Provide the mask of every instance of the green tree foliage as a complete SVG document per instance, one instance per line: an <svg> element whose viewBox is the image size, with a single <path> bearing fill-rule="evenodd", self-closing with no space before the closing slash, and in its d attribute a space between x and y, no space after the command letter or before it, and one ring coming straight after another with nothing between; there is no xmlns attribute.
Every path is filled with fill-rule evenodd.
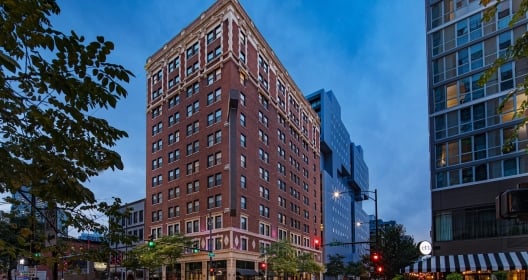
<svg viewBox="0 0 528 280"><path fill-rule="evenodd" d="M190 239L180 234L177 234L172 236L165 236L155 240L155 244L153 247L149 247L147 243L134 247L134 249L129 252L125 262L124 266L137 269L140 268L146 268L151 271L165 265L171 266L177 263L178 259L182 257L185 251L185 247L190 248L192 243Z"/></svg>
<svg viewBox="0 0 528 280"><path fill-rule="evenodd" d="M516 61L523 64L528 63L528 37L526 32L518 38L514 42L501 57L497 58L488 70L487 69L479 81L482 86L491 79L496 79L498 69L504 64L510 61ZM527 112L528 106L528 101L526 97L522 101L514 110L513 118L519 120L515 128L515 133L509 137L503 147L504 152L510 152L513 147L513 142L517 139L519 129L527 124L528 120L528 116ZM499 112L501 114L505 106L510 103L513 96L517 94L523 94L527 96L528 92L524 89L528 88L528 77L525 77L522 83L517 84L515 89L514 89L504 98L499 106ZM494 4L490 6L491 0L481 0L480 5L487 7L483 20L486 21L490 21L494 20L498 7L504 0L497 0ZM518 9L514 10L514 13L509 23L509 27L513 27L520 19L524 18L528 10L528 0L522 0Z"/></svg>
<svg viewBox="0 0 528 280"><path fill-rule="evenodd" d="M328 256L329 260L325 265L326 265L326 271L325 275L336 277L340 275L345 275L346 271L344 263L344 256L339 254L334 254L336 255L330 255Z"/></svg>
<svg viewBox="0 0 528 280"><path fill-rule="evenodd" d="M405 234L405 231L402 225L398 225L394 226L386 227L380 232L381 241L381 246L378 251L381 256L380 264L383 268L383 273L387 278L391 278L398 274L400 269L401 268L406 266L417 260L420 255L418 247L411 236Z"/></svg>
<svg viewBox="0 0 528 280"><path fill-rule="evenodd" d="M274 271L280 275L293 275L297 273L298 264L295 249L288 240L280 240L277 242L273 242L267 249L265 253L268 266L268 270Z"/></svg>
<svg viewBox="0 0 528 280"><path fill-rule="evenodd" d="M315 261L314 256L312 253L304 253L297 256L297 266L298 266L297 270L301 273L305 273L311 275L317 275L324 270L324 267Z"/></svg>
<svg viewBox="0 0 528 280"><path fill-rule="evenodd" d="M367 271L365 266L363 262L359 261L357 262L348 262L345 268L345 274L348 275L359 276L364 275Z"/></svg>
<svg viewBox="0 0 528 280"><path fill-rule="evenodd" d="M114 47L113 43L99 36L93 42L86 42L85 38L72 31L68 34L54 29L49 18L60 13L60 8L54 0L2 0L0 4L0 175L0 193L14 193L27 186L31 194L52 209L60 209L67 217L66 224L82 231L108 232L108 227L94 220L94 213L116 217L121 202L117 198L113 203L99 202L86 184L90 178L106 170L123 169L123 164L119 154L112 149L118 140L128 136L126 132L113 127L104 119L93 116L97 110L113 109L119 100L128 96L122 84L127 83L133 74L122 66L107 61ZM11 244L0 243L0 251L12 251Z"/></svg>

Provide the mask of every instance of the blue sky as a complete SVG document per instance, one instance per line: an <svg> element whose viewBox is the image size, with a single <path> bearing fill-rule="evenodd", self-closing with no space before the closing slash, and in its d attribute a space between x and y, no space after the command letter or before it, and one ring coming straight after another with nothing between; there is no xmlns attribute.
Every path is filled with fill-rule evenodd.
<svg viewBox="0 0 528 280"><path fill-rule="evenodd" d="M424 8L424 1L407 0L391 1L376 0L364 1L336 0L331 1L301 0L241 0L242 5L305 95L322 88L332 90L341 104L343 121L351 136L351 140L363 147L365 160L370 170L371 189L378 188L379 217L385 220L395 220L405 226L407 233L412 235L416 241L429 240L430 218L429 169ZM101 176L92 179L89 185L101 201L120 196L125 203L145 197L145 145L146 75L144 67L147 58L160 48L212 4L214 0L173 1L109 0L72 1L60 0L61 14L52 20L54 27L64 32L74 30L92 40L99 34L116 44L111 60L131 70L137 76L126 87L130 96L118 104L115 111L95 113L106 118L114 125L129 132L129 138L120 141L116 148L121 155L125 165L124 171L106 172ZM373 204L364 203L367 212L373 213Z"/></svg>

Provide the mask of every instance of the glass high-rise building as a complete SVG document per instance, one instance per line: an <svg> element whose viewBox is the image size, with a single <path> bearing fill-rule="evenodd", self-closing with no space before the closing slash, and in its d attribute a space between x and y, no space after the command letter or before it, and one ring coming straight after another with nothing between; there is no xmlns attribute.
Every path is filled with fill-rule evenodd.
<svg viewBox="0 0 528 280"><path fill-rule="evenodd" d="M495 197L507 189L522 187L528 180L528 156L526 149L528 138L526 127L520 127L518 138L509 142L520 119L515 114L525 97L522 85L528 71L528 60L506 61L484 84L478 83L482 76L495 60L507 52L512 43L526 33L527 18L523 17L510 27L509 23L513 14L518 10L521 0L506 0L499 3L496 12L489 21L483 21L484 15L488 8L481 6L479 0L426 0L428 75L428 93L430 140L432 231L433 255L440 255L514 251L525 250L528 243L528 226L523 222L496 219ZM505 103L500 113L499 106L511 92L511 96Z"/></svg>
<svg viewBox="0 0 528 280"><path fill-rule="evenodd" d="M361 147L351 142L349 134L341 118L341 107L333 92L322 89L307 96L309 102L321 120L321 176L323 207L323 236L325 263L329 261L329 256L338 254L345 257L345 262L351 261L355 262L359 261L361 256L367 254L370 240L367 215L362 208L362 201L355 201L355 196L369 189L369 179L368 168L363 158L363 151ZM335 243L348 243L347 245L333 246L328 245ZM343 192L338 198L334 197L334 192ZM358 242L368 242L359 244L352 244Z"/></svg>

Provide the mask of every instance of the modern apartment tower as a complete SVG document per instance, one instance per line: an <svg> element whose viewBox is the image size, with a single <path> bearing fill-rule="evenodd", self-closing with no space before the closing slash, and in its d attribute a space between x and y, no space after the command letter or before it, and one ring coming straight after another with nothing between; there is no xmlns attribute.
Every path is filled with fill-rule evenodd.
<svg viewBox="0 0 528 280"><path fill-rule="evenodd" d="M333 92L322 89L307 96L308 101L319 116L321 121L321 175L323 207L323 238L326 245L324 249L325 264L329 260L329 256L339 254L345 257L345 262L352 261L357 262L370 246L366 244L351 245L353 243L362 241L369 242L368 218L361 206L362 202L356 202L354 198L364 191L368 190L369 181L368 168L364 161L361 147L351 143L349 134L341 118L341 107ZM328 246L337 243L349 244L337 246ZM333 196L335 192L343 193L338 197Z"/></svg>
<svg viewBox="0 0 528 280"><path fill-rule="evenodd" d="M528 71L528 60L506 61L484 85L478 83L481 77L494 61L508 51L508 47L526 32L527 18L523 17L512 26L508 25L522 0L504 0L499 3L496 12L489 21L482 20L488 7L481 6L478 0L426 0L427 47L428 69L428 96L430 136L432 231L433 255L442 255L499 252L512 252L525 250L528 243L528 226L523 222L496 219L495 199L502 191L523 186L528 180L528 156L525 149L528 142L526 127L520 127L518 138L511 143L508 142L520 120L514 113L525 98L522 85ZM518 89L506 102L500 113L499 106L514 89ZM497 2L491 1L490 7Z"/></svg>
<svg viewBox="0 0 528 280"><path fill-rule="evenodd" d="M319 119L271 48L237 0L219 0L173 38L147 59L147 178L145 216L145 235L161 236L182 233L191 238L203 252L196 254L185 254L174 274L185 279L204 279L208 273L208 250L214 251L212 262L216 279L234 279L238 276L253 276L258 270L257 264L266 260L261 256L272 242L288 238L299 253L306 252L313 253L317 262L322 262L322 255L315 242L321 239L321 207L319 137Z"/></svg>

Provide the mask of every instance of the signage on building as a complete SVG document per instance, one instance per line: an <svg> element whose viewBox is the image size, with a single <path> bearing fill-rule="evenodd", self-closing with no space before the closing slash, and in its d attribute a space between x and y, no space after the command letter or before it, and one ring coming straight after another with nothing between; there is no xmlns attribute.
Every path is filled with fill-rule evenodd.
<svg viewBox="0 0 528 280"><path fill-rule="evenodd" d="M421 241L419 244L419 250L422 255L430 255L432 251L432 246L430 242L428 241Z"/></svg>

